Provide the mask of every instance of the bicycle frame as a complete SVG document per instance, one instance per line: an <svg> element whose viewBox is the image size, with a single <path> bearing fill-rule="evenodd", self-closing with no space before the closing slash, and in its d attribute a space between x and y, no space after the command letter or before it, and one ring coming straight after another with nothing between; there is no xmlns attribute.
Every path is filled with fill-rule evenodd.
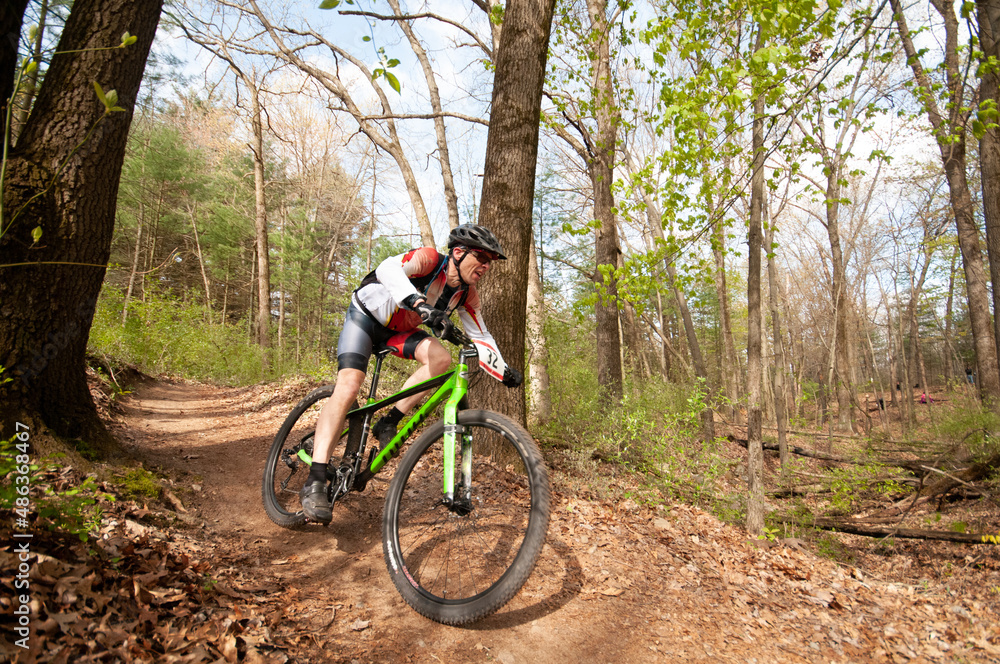
<svg viewBox="0 0 1000 664"><path fill-rule="evenodd" d="M456 434L462 434L462 498L468 498L471 485L472 443L470 436L465 436L463 428L457 423L458 411L467 407L469 360L478 361L478 350L466 345L461 348L458 365L447 372L410 387L381 400L375 400L383 360L389 351L382 351L376 354L376 365L373 373L366 405L350 411L347 415L348 424L363 419L360 447L352 464L355 474L362 472L361 463L365 456L368 434L374 413L407 397L433 389L438 388L402 426L388 445L369 461L367 470L372 476L380 472L387 462L398 453L398 449L441 403L445 402L443 417L445 427L443 451L444 472L442 490L445 502L450 505L455 502L455 488ZM299 450L298 455L304 462L311 463L311 457L303 450ZM334 500L343 495L346 491L335 493Z"/></svg>

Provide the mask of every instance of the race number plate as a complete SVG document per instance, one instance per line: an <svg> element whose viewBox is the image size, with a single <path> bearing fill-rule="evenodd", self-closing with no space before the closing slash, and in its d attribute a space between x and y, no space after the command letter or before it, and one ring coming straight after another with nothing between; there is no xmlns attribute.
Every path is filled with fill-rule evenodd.
<svg viewBox="0 0 1000 664"><path fill-rule="evenodd" d="M479 354L479 364L484 370L498 380L502 380L507 366L497 351L488 344L483 342L475 341Z"/></svg>

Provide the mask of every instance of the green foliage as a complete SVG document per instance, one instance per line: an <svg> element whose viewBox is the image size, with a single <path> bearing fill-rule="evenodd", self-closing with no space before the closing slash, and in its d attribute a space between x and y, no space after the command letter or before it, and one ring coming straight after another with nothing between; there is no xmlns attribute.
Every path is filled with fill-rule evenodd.
<svg viewBox="0 0 1000 664"><path fill-rule="evenodd" d="M203 307L165 296L149 295L146 301L132 300L129 304L129 315L123 324L121 318L123 297L115 288L106 285L99 299L90 337L91 350L121 363L134 365L144 372L154 375L164 373L223 384L244 385L276 378L287 372L295 372L318 376L330 376L335 372L324 353L314 349L303 352L295 359L294 339L290 340L288 351L264 350L248 340L247 323L243 320L236 324L214 322L207 324ZM271 362L265 363L267 352L272 353Z"/></svg>
<svg viewBox="0 0 1000 664"><path fill-rule="evenodd" d="M825 558L838 562L846 564L853 564L855 560L853 552L838 539L835 534L829 533L825 533L815 540L815 545L817 554Z"/></svg>
<svg viewBox="0 0 1000 664"><path fill-rule="evenodd" d="M28 487L27 502L34 517L33 526L41 525L53 530L61 530L77 536L82 541L86 541L89 535L99 529L103 512L97 503L99 499L113 500L112 496L99 491L94 477L88 476L81 483L67 487L57 486L61 466L57 461L64 455L58 454L44 457L35 462L31 458L28 447L15 436L8 440L0 440L0 509L13 512L20 516L25 495L18 487ZM15 481L20 476L28 479Z"/></svg>
<svg viewBox="0 0 1000 664"><path fill-rule="evenodd" d="M986 461L1000 454L1000 416L973 398L960 394L955 396L960 402L957 407L946 411L936 422L934 428L936 437L951 444L952 448L959 447L967 449L976 461Z"/></svg>
<svg viewBox="0 0 1000 664"><path fill-rule="evenodd" d="M122 496L134 500L153 499L158 498L162 491L162 487L153 474L140 467L127 470L124 474L117 476L110 481L120 489Z"/></svg>
<svg viewBox="0 0 1000 664"><path fill-rule="evenodd" d="M744 509L740 496L723 495L720 479L731 470L731 463L722 455L722 442L718 440L704 441L700 440L701 420L706 395L702 385L680 385L657 378L641 381L630 375L626 377L625 396L620 404L608 407L602 404L594 365L591 360L593 340L586 328L551 322L548 327L550 388L554 417L544 428L543 436L571 443L578 452L613 463L634 472L646 482L640 493L662 499L683 499L710 509L725 520L738 521Z"/></svg>
<svg viewBox="0 0 1000 664"><path fill-rule="evenodd" d="M865 494L869 494L873 491L883 495L889 495L903 493L904 489L899 483L891 479L886 478L886 470L884 466L872 463L864 465L855 465L831 469L832 478L831 487L832 493L831 504L836 511L842 513L849 513Z"/></svg>

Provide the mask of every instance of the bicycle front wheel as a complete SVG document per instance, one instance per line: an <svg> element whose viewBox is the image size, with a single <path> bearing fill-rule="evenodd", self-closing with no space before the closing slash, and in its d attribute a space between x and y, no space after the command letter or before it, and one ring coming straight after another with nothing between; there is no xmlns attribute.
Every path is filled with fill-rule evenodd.
<svg viewBox="0 0 1000 664"><path fill-rule="evenodd" d="M302 510L299 493L309 475L310 465L300 458L299 452L303 451L311 458L313 451L313 441L317 419L321 409L333 392L334 385L327 385L314 390L299 402L286 418L274 439L264 469L262 487L262 499L268 517L279 526L292 528L303 525L307 520ZM346 431L335 441L331 455L331 463L335 464L343 457L347 438Z"/></svg>
<svg viewBox="0 0 1000 664"><path fill-rule="evenodd" d="M459 625L483 618L501 608L518 592L530 574L543 547L549 519L550 493L547 474L540 452L528 433L511 419L489 411L473 410L459 412L458 422L473 439L471 499L463 508L451 508L442 501L444 422L436 422L407 450L389 486L383 520L383 550L390 576L405 601L420 614L443 624ZM461 487L461 452L456 454L455 485Z"/></svg>

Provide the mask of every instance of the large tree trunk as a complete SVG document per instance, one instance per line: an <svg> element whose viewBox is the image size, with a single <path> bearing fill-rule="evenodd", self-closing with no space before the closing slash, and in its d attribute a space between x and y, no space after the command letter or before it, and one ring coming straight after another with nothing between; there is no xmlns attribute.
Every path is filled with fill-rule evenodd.
<svg viewBox="0 0 1000 664"><path fill-rule="evenodd" d="M990 319L990 301L972 200L966 176L966 117L967 95L959 53L958 22L954 6L942 0L933 0L932 4L943 19L946 39L944 53L949 95L946 118L941 112L934 95L933 87L923 68L906 22L900 0L890 0L904 49L937 141L949 186L950 202L954 213L965 274L969 313L979 378L977 382L982 399L992 402L992 408L1000 408L1000 372L997 359L997 345Z"/></svg>
<svg viewBox="0 0 1000 664"><path fill-rule="evenodd" d="M118 186L132 111L161 9L161 0L95 0L74 5L32 111L7 164L7 177L3 194L3 224L9 225L0 240L0 359L13 381L0 386L0 405L6 437L16 418L37 416L57 434L71 438L82 437L92 449L108 452L114 443L99 420L86 383L84 360L88 336L110 253ZM105 109L94 95L93 81L117 90L118 104L127 110L104 116ZM126 31L138 38L135 44L123 49L97 50L117 45ZM42 235L38 242L32 242L32 232L40 227Z"/></svg>
<svg viewBox="0 0 1000 664"><path fill-rule="evenodd" d="M1000 315L996 315L1000 310L1000 129L997 125L1000 120L995 114L988 119L984 135L980 138L979 153L983 208L985 220L987 248L993 287L994 333L996 347L1000 350ZM996 64L1000 59L1000 0L976 0L980 42L985 61L992 58L994 64L983 73L980 89L980 103L994 102L994 113L1000 106L1000 72Z"/></svg>
<svg viewBox="0 0 1000 664"><path fill-rule="evenodd" d="M525 332L528 267L532 237L531 228L541 102L554 0L512 0L507 7L504 24L496 54L490 125L487 142L479 223L493 230L510 258L495 262L495 267L482 284L484 316L508 364L520 370L524 367ZM496 381L482 381L477 403L525 422L525 403L523 390L509 390Z"/></svg>

